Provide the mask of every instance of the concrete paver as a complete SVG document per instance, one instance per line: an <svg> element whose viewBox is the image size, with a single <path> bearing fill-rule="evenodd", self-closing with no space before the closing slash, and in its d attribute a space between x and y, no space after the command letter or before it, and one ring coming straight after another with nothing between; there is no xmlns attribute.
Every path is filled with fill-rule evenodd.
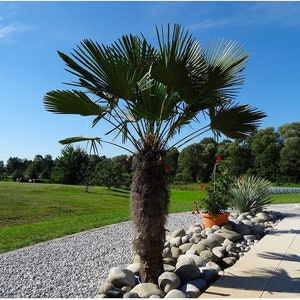
<svg viewBox="0 0 300 300"><path fill-rule="evenodd" d="M200 298L217 298L221 297L234 298L300 298L300 211L296 210L293 212L286 213L286 217L277 225L273 231L268 234L262 239L243 257L233 266L225 270L225 275L222 276L201 295Z"/></svg>

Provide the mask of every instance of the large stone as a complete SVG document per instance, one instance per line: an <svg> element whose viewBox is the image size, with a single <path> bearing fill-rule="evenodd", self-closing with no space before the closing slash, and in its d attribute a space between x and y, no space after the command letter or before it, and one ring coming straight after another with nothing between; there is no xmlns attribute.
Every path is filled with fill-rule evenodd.
<svg viewBox="0 0 300 300"><path fill-rule="evenodd" d="M173 247L178 247L182 244L181 237L178 236L170 240L170 245L171 247L175 246Z"/></svg>
<svg viewBox="0 0 300 300"><path fill-rule="evenodd" d="M260 212L256 214L255 217L258 217L256 218L260 219L265 222L265 221L269 221L270 220L268 214L265 212Z"/></svg>
<svg viewBox="0 0 300 300"><path fill-rule="evenodd" d="M210 228L212 228L213 232L220 229L220 226L216 225L214 225Z"/></svg>
<svg viewBox="0 0 300 300"><path fill-rule="evenodd" d="M206 239L200 241L198 244L203 245L207 248L211 249L215 247L216 246L220 245L220 243L215 239L210 238L206 238Z"/></svg>
<svg viewBox="0 0 300 300"><path fill-rule="evenodd" d="M180 291L182 291L186 296L187 294L187 298L197 298L201 295L201 291L194 285L187 283L180 287Z"/></svg>
<svg viewBox="0 0 300 300"><path fill-rule="evenodd" d="M164 296L164 292L161 290L159 288L156 284L152 283L142 283L137 285L129 292L131 293L135 293L141 298L148 298L153 295L158 295L156 296L162 297Z"/></svg>
<svg viewBox="0 0 300 300"><path fill-rule="evenodd" d="M203 291L207 286L208 285L206 280L202 279L197 279L195 280L191 281L188 283L195 286L201 291Z"/></svg>
<svg viewBox="0 0 300 300"><path fill-rule="evenodd" d="M140 271L141 267L141 263L131 263L133 264L129 264L127 267L127 269L134 273L136 275L138 275Z"/></svg>
<svg viewBox="0 0 300 300"><path fill-rule="evenodd" d="M180 287L180 277L176 274L173 272L165 272L161 274L158 279L158 285L160 289L167 293L173 289L176 289Z"/></svg>
<svg viewBox="0 0 300 300"><path fill-rule="evenodd" d="M106 294L108 290L113 289L114 287L114 285L110 283L106 282L107 283L102 284L99 289L99 293L102 294Z"/></svg>
<svg viewBox="0 0 300 300"><path fill-rule="evenodd" d="M184 229L177 229L171 233L171 237L174 238L178 237L182 237L186 235L186 233Z"/></svg>
<svg viewBox="0 0 300 300"><path fill-rule="evenodd" d="M265 222L259 218L255 217L254 217L250 219L252 223L256 224L260 224Z"/></svg>
<svg viewBox="0 0 300 300"><path fill-rule="evenodd" d="M228 239L225 239L222 244L222 246L226 247L230 245L230 246L234 244L235 243Z"/></svg>
<svg viewBox="0 0 300 300"><path fill-rule="evenodd" d="M255 239L255 235L250 235L252 234L248 235L244 235L243 237L248 243L248 241L253 242Z"/></svg>
<svg viewBox="0 0 300 300"><path fill-rule="evenodd" d="M196 243L198 244L194 244L190 249L190 250L194 250L196 251L198 255L204 250L206 249L206 246L202 244Z"/></svg>
<svg viewBox="0 0 300 300"><path fill-rule="evenodd" d="M108 290L105 295L106 295L107 298L123 298L123 296L125 292L118 288L114 287L113 288Z"/></svg>
<svg viewBox="0 0 300 300"><path fill-rule="evenodd" d="M187 234L181 238L182 240L182 244L185 244L189 242L190 237L191 236Z"/></svg>
<svg viewBox="0 0 300 300"><path fill-rule="evenodd" d="M166 272L174 272L175 270L175 266L168 264L163 264L163 270Z"/></svg>
<svg viewBox="0 0 300 300"><path fill-rule="evenodd" d="M200 226L192 226L187 230L187 234L189 235L193 235L192 234L197 232L200 233L202 232L203 228Z"/></svg>
<svg viewBox="0 0 300 300"><path fill-rule="evenodd" d="M251 234L257 236L255 237L261 238L264 234L264 227L262 225L258 224L255 224L250 227L251 233Z"/></svg>
<svg viewBox="0 0 300 300"><path fill-rule="evenodd" d="M221 227L222 230L223 228L229 230L233 230L234 228L234 223L231 221ZM240 221L237 221L238 224Z"/></svg>
<svg viewBox="0 0 300 300"><path fill-rule="evenodd" d="M177 247L173 246L172 248L171 246L171 257L175 259L177 259L179 255L183 254L182 253L182 250Z"/></svg>
<svg viewBox="0 0 300 300"><path fill-rule="evenodd" d="M221 270L220 266L216 263L212 262L208 262L206 265L207 268L209 269L216 270L217 272L221 271Z"/></svg>
<svg viewBox="0 0 300 300"><path fill-rule="evenodd" d="M207 229L203 229L201 232L201 233L203 237L203 238L207 238L208 235L214 232L215 231L211 228L205 228Z"/></svg>
<svg viewBox="0 0 300 300"><path fill-rule="evenodd" d="M169 264L175 266L177 261L177 260L173 258L167 257L168 258L164 258L163 261L164 263Z"/></svg>
<svg viewBox="0 0 300 300"><path fill-rule="evenodd" d="M195 234L194 232L191 238L190 237L190 242L193 243L197 243L203 239L203 237L200 231L200 234L199 232L195 232Z"/></svg>
<svg viewBox="0 0 300 300"><path fill-rule="evenodd" d="M132 263L141 263L141 260L139 255L137 254L135 254L132 260Z"/></svg>
<svg viewBox="0 0 300 300"><path fill-rule="evenodd" d="M192 259L194 258L192 258L187 255L181 255L180 257L182 258L178 258L176 264L176 268L178 268L183 265L187 265L192 264L196 265L195 261Z"/></svg>
<svg viewBox="0 0 300 300"><path fill-rule="evenodd" d="M199 255L195 249L190 249L185 253L188 254Z"/></svg>
<svg viewBox="0 0 300 300"><path fill-rule="evenodd" d="M125 294L124 294L123 298L140 298L138 294L136 293L132 293L131 291L129 292Z"/></svg>
<svg viewBox="0 0 300 300"><path fill-rule="evenodd" d="M247 217L250 216L249 212L244 212L246 213L241 213L237 218L237 220L241 221L246 219L250 219Z"/></svg>
<svg viewBox="0 0 300 300"><path fill-rule="evenodd" d="M186 298L186 295L181 291L177 289L174 289L172 290L166 294L164 298Z"/></svg>
<svg viewBox="0 0 300 300"><path fill-rule="evenodd" d="M228 267L232 266L236 263L237 259L236 257L226 257L222 259L222 263L223 267L227 268Z"/></svg>
<svg viewBox="0 0 300 300"><path fill-rule="evenodd" d="M183 244L178 248L181 249L183 254L184 254L195 244L191 243L185 243Z"/></svg>
<svg viewBox="0 0 300 300"><path fill-rule="evenodd" d="M249 219L245 220L242 220L241 222L246 225L248 226L252 226L254 224L250 221L252 220L247 220Z"/></svg>
<svg viewBox="0 0 300 300"><path fill-rule="evenodd" d="M247 235L251 234L251 230L250 230L249 226L248 226L241 222L241 223L235 225L234 230L236 232L240 234L241 236L246 235Z"/></svg>
<svg viewBox="0 0 300 300"><path fill-rule="evenodd" d="M189 281L192 280L196 279L200 277L200 272L199 267L198 267L193 263L191 264L183 264L176 268L175 272L180 278L181 282Z"/></svg>
<svg viewBox="0 0 300 300"><path fill-rule="evenodd" d="M224 257L225 251L226 250L225 247L221 246L216 246L218 247L214 247L212 250L212 252L217 259L218 260L222 259Z"/></svg>
<svg viewBox="0 0 300 300"><path fill-rule="evenodd" d="M114 267L110 269L107 280L110 284L111 282L115 287L120 288L124 286L128 286L133 287L135 286L135 276L133 272L127 269L116 267Z"/></svg>
<svg viewBox="0 0 300 300"><path fill-rule="evenodd" d="M201 251L200 256L201 257L206 261L208 262L213 260L214 254L213 256L212 250L206 249L208 250L205 250Z"/></svg>
<svg viewBox="0 0 300 300"><path fill-rule="evenodd" d="M191 258L197 266L200 267L204 266L207 262L207 261L198 255L192 254L183 254L178 257L178 261L179 263L183 260L187 261L188 262L189 262Z"/></svg>
<svg viewBox="0 0 300 300"><path fill-rule="evenodd" d="M201 279L196 279L198 280L193 280L188 282L180 287L180 290L184 293L189 297L192 298L196 298L200 296L201 295L201 291L205 289L207 287L207 283L205 280Z"/></svg>
<svg viewBox="0 0 300 300"><path fill-rule="evenodd" d="M238 241L238 240L242 239L242 236L238 233L234 231L228 230L224 228L223 228L220 230L215 232L215 233L220 235L226 239L228 239L234 242Z"/></svg>
<svg viewBox="0 0 300 300"><path fill-rule="evenodd" d="M218 276L218 272L216 270L207 268L208 267L201 267L200 269L201 275L201 279L204 279L207 283L211 283L217 280Z"/></svg>
<svg viewBox="0 0 300 300"><path fill-rule="evenodd" d="M207 238L210 239L217 240L215 241L219 243L217 244L221 244L225 239L225 238L217 234L213 233L209 234L208 234Z"/></svg>
<svg viewBox="0 0 300 300"><path fill-rule="evenodd" d="M163 259L164 258L172 257L171 249L169 247L165 247L163 250L162 255Z"/></svg>

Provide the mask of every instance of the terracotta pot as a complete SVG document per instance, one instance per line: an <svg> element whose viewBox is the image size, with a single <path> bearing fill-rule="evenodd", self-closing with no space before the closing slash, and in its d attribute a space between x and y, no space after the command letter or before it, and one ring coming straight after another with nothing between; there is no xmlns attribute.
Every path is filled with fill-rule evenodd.
<svg viewBox="0 0 300 300"><path fill-rule="evenodd" d="M227 223L228 222L228 218L230 213L226 212L221 214L216 215L212 215L202 212L201 214L203 218L205 228L210 228L215 225L221 226Z"/></svg>

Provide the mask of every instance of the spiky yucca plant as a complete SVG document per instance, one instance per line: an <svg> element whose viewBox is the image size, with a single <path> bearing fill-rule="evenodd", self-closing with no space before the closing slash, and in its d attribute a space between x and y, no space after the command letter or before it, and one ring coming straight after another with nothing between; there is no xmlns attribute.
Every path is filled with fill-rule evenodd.
<svg viewBox="0 0 300 300"><path fill-rule="evenodd" d="M253 175L247 175L238 178L237 182L233 185L229 191L232 197L233 206L239 209L241 213L246 212L256 213L263 210L264 207L269 204L273 201L270 195L270 190L271 183L267 180L263 178Z"/></svg>

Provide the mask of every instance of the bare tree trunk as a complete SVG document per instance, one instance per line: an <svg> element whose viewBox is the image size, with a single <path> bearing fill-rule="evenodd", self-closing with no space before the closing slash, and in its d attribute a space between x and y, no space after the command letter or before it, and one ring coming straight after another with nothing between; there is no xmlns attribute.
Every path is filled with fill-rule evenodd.
<svg viewBox="0 0 300 300"><path fill-rule="evenodd" d="M168 211L169 195L167 177L163 160L161 156L150 151L144 155L140 154L135 155L133 162L134 172L131 193L131 211L134 228L134 245L135 251L140 257L142 265L140 276L142 282L149 282L156 283L162 269L162 255L165 239L165 222Z"/></svg>

